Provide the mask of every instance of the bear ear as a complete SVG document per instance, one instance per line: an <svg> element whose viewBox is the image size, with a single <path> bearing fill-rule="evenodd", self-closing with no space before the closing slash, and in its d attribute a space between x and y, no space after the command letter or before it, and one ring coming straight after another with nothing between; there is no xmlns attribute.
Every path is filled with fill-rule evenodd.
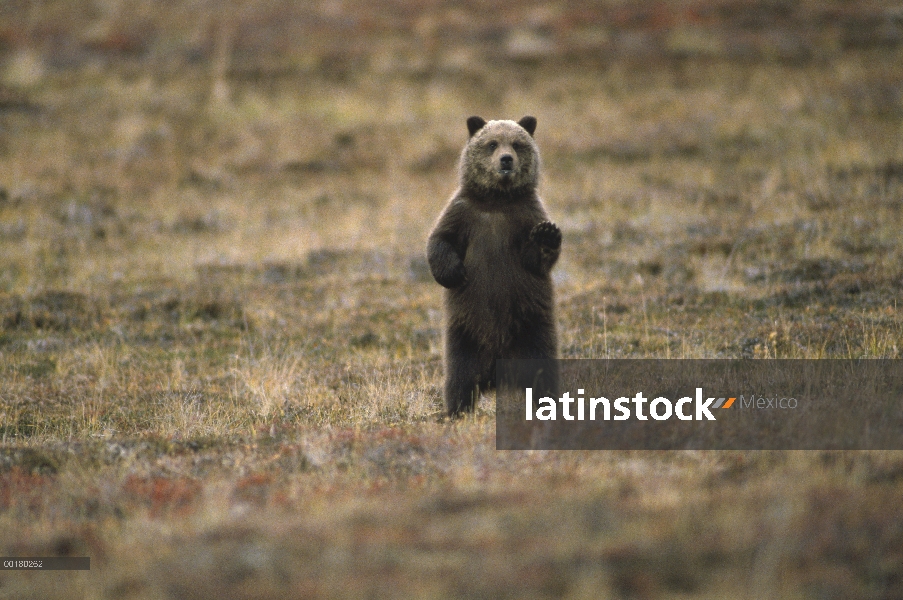
<svg viewBox="0 0 903 600"><path fill-rule="evenodd" d="M471 137L484 126L487 124L486 120L478 116L472 116L467 119L467 125L470 136Z"/></svg>
<svg viewBox="0 0 903 600"><path fill-rule="evenodd" d="M536 126L537 122L536 118L532 116L525 116L517 122L518 124L526 130L530 135L532 137L535 131Z"/></svg>

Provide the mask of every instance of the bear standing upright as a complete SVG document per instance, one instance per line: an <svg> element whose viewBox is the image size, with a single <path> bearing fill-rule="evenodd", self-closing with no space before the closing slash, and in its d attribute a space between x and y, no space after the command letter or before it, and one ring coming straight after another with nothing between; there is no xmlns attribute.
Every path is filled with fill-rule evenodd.
<svg viewBox="0 0 903 600"><path fill-rule="evenodd" d="M553 290L550 271L559 256L562 236L558 227L550 222L536 190L540 164L538 149L533 139L537 119L527 115L517 122L508 120L488 121L476 116L466 119L470 137L462 153L459 166L460 185L439 218L428 240L427 255L432 275L445 290L445 402L450 416L473 410L481 392L496 385L495 359L555 359L558 352Z"/></svg>

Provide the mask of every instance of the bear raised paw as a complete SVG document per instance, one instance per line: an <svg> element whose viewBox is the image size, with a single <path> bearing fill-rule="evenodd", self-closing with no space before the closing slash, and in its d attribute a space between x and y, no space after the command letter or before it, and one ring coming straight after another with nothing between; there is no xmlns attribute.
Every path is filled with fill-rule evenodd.
<svg viewBox="0 0 903 600"><path fill-rule="evenodd" d="M538 224L530 231L530 239L535 242L548 249L556 250L560 248L562 237L561 231L554 223L546 221Z"/></svg>
<svg viewBox="0 0 903 600"><path fill-rule="evenodd" d="M433 276L445 289L445 398L448 414L454 416L472 410L481 393L496 385L495 360L508 358L549 359L557 357L557 338L551 270L560 255L561 231L550 220L536 191L540 166L539 152L533 137L537 119L527 116L517 122L505 120L487 121L478 116L466 119L470 136L459 161L459 186L439 218L428 240L427 257Z"/></svg>

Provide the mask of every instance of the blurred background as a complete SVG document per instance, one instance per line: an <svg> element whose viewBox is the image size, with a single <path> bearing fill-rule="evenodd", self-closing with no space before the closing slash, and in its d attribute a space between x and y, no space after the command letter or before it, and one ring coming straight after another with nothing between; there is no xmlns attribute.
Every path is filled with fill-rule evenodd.
<svg viewBox="0 0 903 600"><path fill-rule="evenodd" d="M198 265L304 261L319 249L392 249L418 256L426 232L455 185L455 162L465 139L465 117L515 118L534 113L546 166L545 198L575 244L587 238L603 245L637 237L636 229L670 236L678 199L755 205L770 223L790 219L786 191L805 205L828 204L839 171L847 183L867 172L895 185L901 178L899 130L903 109L903 5L885 2L704 0L657 2L524 2L505 7L489 1L227 1L7 0L0 7L0 288L16 294L51 287L82 289L153 278L194 279Z"/></svg>

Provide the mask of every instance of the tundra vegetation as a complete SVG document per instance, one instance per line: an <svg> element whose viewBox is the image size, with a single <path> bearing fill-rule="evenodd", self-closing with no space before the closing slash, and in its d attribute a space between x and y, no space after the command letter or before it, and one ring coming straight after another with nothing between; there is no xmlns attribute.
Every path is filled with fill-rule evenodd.
<svg viewBox="0 0 903 600"><path fill-rule="evenodd" d="M423 256L426 236L455 186L455 161L466 139L464 118L536 116L544 166L540 192L565 241L555 276L561 353L563 357L901 358L903 269L903 26L899 9L883 2L706 0L645 3L528 1L509 11L482 0L318 1L20 2L0 2L0 556L89 555L92 569L84 572L0 571L2 598L708 598L893 598L903 596L903 455L896 452L496 452L492 396L483 399L472 416L451 422L442 418L441 295Z"/></svg>

